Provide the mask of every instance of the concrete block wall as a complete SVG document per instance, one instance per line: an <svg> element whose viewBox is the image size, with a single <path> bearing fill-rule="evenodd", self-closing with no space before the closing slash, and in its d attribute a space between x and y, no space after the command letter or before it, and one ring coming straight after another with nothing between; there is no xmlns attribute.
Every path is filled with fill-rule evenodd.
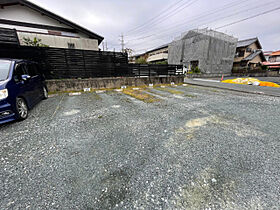
<svg viewBox="0 0 280 210"><path fill-rule="evenodd" d="M46 81L49 92L70 91L80 91L84 89L84 88L101 89L108 89L119 88L122 86L145 86L151 84L170 84L171 82L178 83L183 83L184 81L184 77L182 76L175 77L164 77L136 78L132 77L116 78L105 78L83 79L76 79L54 80L50 80Z"/></svg>

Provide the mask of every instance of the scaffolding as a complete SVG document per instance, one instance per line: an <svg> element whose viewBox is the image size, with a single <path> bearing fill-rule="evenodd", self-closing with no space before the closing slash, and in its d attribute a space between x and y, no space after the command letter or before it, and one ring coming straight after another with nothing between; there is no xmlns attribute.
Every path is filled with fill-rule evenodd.
<svg viewBox="0 0 280 210"><path fill-rule="evenodd" d="M195 29L197 30L192 30L182 34L182 35L174 40L169 46L169 53L168 60L169 64L183 65L190 71L197 67L202 73L211 74L226 74L231 73L238 39L223 33L212 30L204 29Z"/></svg>

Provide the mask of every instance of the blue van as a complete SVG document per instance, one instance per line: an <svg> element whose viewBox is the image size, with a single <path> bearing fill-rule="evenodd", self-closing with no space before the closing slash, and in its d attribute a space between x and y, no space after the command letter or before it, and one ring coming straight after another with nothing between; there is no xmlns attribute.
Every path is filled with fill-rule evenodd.
<svg viewBox="0 0 280 210"><path fill-rule="evenodd" d="M42 100L48 98L48 92L47 88L45 84L44 78L40 72L37 64L33 62L24 60L8 59L0 59L0 124L6 123L15 120L25 120L28 116L29 110Z"/></svg>

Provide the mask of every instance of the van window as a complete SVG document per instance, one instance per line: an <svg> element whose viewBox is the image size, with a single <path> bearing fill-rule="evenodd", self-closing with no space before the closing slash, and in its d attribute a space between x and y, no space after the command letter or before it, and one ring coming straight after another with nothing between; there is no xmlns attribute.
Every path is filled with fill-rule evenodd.
<svg viewBox="0 0 280 210"><path fill-rule="evenodd" d="M2 80L6 80L8 77L9 72L11 64L11 61L0 60L0 81Z"/></svg>
<svg viewBox="0 0 280 210"><path fill-rule="evenodd" d="M37 76L39 75L37 67L35 64L28 64L27 67L28 75L32 77Z"/></svg>
<svg viewBox="0 0 280 210"><path fill-rule="evenodd" d="M25 74L26 74L25 64L17 64L15 68L14 74L13 75L15 82L20 82L21 80L21 76Z"/></svg>

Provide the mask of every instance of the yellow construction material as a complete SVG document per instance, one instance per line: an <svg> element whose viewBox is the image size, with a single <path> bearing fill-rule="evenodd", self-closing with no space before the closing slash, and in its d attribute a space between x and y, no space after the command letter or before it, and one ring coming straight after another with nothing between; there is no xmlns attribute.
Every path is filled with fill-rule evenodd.
<svg viewBox="0 0 280 210"><path fill-rule="evenodd" d="M274 87L280 88L280 85L276 84L277 83L269 82L261 81L257 79L253 78L237 78L235 79L225 80L221 82L226 83L237 84L250 85L255 85L259 86Z"/></svg>

